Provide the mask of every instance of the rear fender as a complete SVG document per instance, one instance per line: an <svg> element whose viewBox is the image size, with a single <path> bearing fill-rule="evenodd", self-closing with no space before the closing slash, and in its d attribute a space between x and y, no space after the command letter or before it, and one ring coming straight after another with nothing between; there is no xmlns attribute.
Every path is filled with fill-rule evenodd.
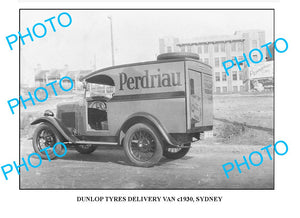
<svg viewBox="0 0 300 218"><path fill-rule="evenodd" d="M124 123L120 129L118 133L119 139L119 143L121 146L122 142L122 141L125 136L126 131L133 125L137 123L146 123L151 125L155 128L156 128L166 142L170 145L176 147L180 146L178 142L169 134L159 120L150 114L141 112L137 113L136 113L127 118L127 119Z"/></svg>
<svg viewBox="0 0 300 218"><path fill-rule="evenodd" d="M35 125L41 123L48 123L54 126L58 132L62 135L67 142L75 143L76 142L76 138L72 135L68 129L64 127L63 126L60 122L60 121L53 117L49 116L45 116L40 118L39 118L35 120L31 123L31 125Z"/></svg>

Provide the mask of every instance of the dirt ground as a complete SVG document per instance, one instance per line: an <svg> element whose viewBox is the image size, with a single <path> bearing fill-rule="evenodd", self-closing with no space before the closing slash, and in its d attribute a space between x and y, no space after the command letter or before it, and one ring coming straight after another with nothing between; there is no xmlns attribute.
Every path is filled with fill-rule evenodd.
<svg viewBox="0 0 300 218"><path fill-rule="evenodd" d="M213 137L205 139L193 144L191 150L185 157L178 160L172 160L162 159L159 165L149 168L140 168L129 165L126 160L124 153L120 148L112 147L99 148L93 153L89 155L80 154L74 150L69 150L65 157L51 161L44 160L40 167L21 172L21 181L20 188L25 189L269 189L273 189L273 161L269 160L266 152L262 152L265 161L259 166L255 167L251 165L249 171L244 164L241 168L241 175L236 168L229 173L230 179L226 178L222 166L224 164L236 160L241 163L245 154L246 159L252 151L258 151L263 147L273 143L273 96L269 94L259 95L237 95L214 95L214 126ZM67 98L63 97L50 99L47 105L37 105L21 113L21 157L26 158L33 151L31 141L27 139L32 135L33 128L28 125L30 121L41 115L45 109L55 109L57 102L75 100L70 96Z"/></svg>
<svg viewBox="0 0 300 218"><path fill-rule="evenodd" d="M237 95L214 95L214 139L225 144L264 145L268 145L273 143L273 95L269 94L243 95L235 94Z"/></svg>
<svg viewBox="0 0 300 218"><path fill-rule="evenodd" d="M273 95L269 94L253 94L243 95L238 94L234 95L214 95L214 117L219 118L223 118L228 120L235 121L241 123L245 123L249 125L258 126L268 128L273 128Z"/></svg>

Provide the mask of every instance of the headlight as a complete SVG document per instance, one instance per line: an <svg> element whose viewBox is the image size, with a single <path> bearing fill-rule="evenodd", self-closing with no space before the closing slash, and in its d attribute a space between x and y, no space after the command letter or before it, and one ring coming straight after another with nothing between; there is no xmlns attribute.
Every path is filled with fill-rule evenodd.
<svg viewBox="0 0 300 218"><path fill-rule="evenodd" d="M52 116L53 118L54 114L51 110L47 110L44 112L44 116Z"/></svg>

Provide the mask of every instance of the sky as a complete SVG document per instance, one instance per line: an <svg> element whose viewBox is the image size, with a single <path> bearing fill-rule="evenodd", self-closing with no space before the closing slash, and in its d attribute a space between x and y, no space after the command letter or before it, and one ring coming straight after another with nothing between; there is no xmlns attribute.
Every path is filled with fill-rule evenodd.
<svg viewBox="0 0 300 218"><path fill-rule="evenodd" d="M42 69L62 69L67 64L70 70L80 70L93 69L94 64L98 70L105 67L111 66L111 52L110 23L108 16L112 16L115 53L115 61L116 65L143 61L155 60L158 53L158 39L167 36L173 36L182 39L186 39L214 35L233 35L236 30L245 30L258 29L266 31L266 43L273 40L273 10L62 10L21 10L21 34L26 34L27 27L32 31L32 27L37 23L42 23L46 26L47 30L45 37L41 38L34 37L33 43L28 37L24 38L26 44L21 46L21 73L22 83L33 83L34 69L39 63ZM62 27L58 24L57 19L58 15L63 12L68 12L72 18L72 22L70 26L66 27ZM49 22L45 23L44 20L54 16L53 23L57 32L53 32ZM62 23L68 23L67 17L62 16ZM37 32L42 29L36 28Z"/></svg>

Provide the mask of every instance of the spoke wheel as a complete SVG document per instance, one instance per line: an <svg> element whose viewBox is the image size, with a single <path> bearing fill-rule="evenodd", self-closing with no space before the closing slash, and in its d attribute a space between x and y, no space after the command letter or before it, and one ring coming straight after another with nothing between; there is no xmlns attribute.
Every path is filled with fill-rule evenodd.
<svg viewBox="0 0 300 218"><path fill-rule="evenodd" d="M40 155L43 159L48 159L46 152L47 151L48 154L50 159L55 159L56 157L55 153L53 152L53 148L56 143L61 141L60 140L60 135L56 129L50 124L45 123L41 123L37 128L34 133L33 138L33 145L34 151ZM63 154L65 150L63 146L59 144L55 146L55 150L56 154ZM50 147L50 148L45 151L40 151L48 147Z"/></svg>
<svg viewBox="0 0 300 218"><path fill-rule="evenodd" d="M126 155L130 162L137 166L148 167L152 166L159 162L162 156L162 145L161 141L157 132L152 126L145 124L140 123L134 125L127 130L124 140L124 150Z"/></svg>
<svg viewBox="0 0 300 218"><path fill-rule="evenodd" d="M143 129L140 129L134 133L130 138L130 151L134 158L139 161L145 161L143 162L150 160L153 156L155 152L156 147L156 143L154 138L147 130Z"/></svg>

